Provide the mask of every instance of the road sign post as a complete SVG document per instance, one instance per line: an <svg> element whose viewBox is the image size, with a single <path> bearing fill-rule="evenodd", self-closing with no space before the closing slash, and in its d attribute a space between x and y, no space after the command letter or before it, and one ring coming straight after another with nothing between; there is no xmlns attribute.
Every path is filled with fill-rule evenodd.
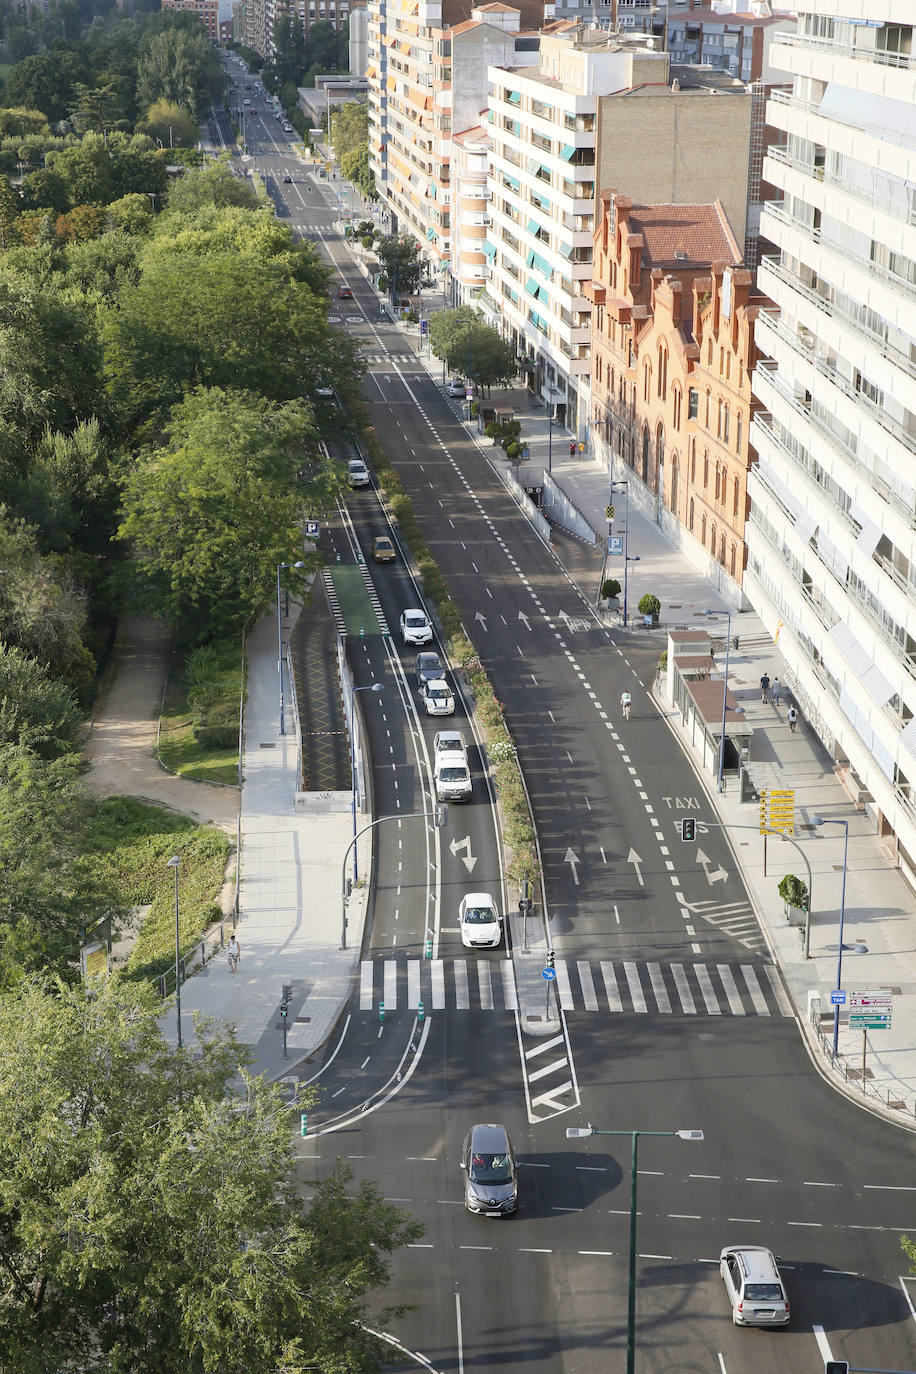
<svg viewBox="0 0 916 1374"><path fill-rule="evenodd" d="M546 987L546 996L545 1019L549 1018L550 998L550 989L552 984L556 982L557 974L554 965L554 952L552 949L547 952L547 964L542 970L542 977L545 981Z"/></svg>
<svg viewBox="0 0 916 1374"><path fill-rule="evenodd" d="M794 789L762 789L760 793L759 812L760 830L763 836L763 876L767 877L767 839L768 831L778 831L788 838L794 833Z"/></svg>
<svg viewBox="0 0 916 1374"><path fill-rule="evenodd" d="M890 990L884 989L875 990L866 989L862 990L849 991L849 1025L851 1029L861 1029L863 1034L862 1051L862 1082L864 1087L866 1077L867 1057L867 1031L872 1030L890 1030L892 1023L892 994Z"/></svg>

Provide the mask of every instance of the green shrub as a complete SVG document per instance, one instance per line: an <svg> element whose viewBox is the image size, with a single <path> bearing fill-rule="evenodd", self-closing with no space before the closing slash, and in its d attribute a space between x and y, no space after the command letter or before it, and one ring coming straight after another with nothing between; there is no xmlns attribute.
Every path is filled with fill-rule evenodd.
<svg viewBox="0 0 916 1374"><path fill-rule="evenodd" d="M808 898L808 888L804 881L791 874L786 874L778 885L778 892L783 901L789 905L802 910L807 910Z"/></svg>
<svg viewBox="0 0 916 1374"><path fill-rule="evenodd" d="M644 615L649 615L657 617L660 613L661 608L661 604L657 596L646 592L640 600L638 604L638 611Z"/></svg>
<svg viewBox="0 0 916 1374"><path fill-rule="evenodd" d="M621 590L621 584L617 579L609 578L602 583L601 592L601 597L607 599L617 598Z"/></svg>

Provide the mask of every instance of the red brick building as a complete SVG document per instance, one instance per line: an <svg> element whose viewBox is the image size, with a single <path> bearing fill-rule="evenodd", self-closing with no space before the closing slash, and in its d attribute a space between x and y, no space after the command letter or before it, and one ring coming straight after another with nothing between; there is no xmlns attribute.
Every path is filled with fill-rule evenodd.
<svg viewBox="0 0 916 1374"><path fill-rule="evenodd" d="M218 0L161 0L161 9L166 10L173 10L193 13L197 15L204 24L209 37L215 42L220 41L219 9Z"/></svg>

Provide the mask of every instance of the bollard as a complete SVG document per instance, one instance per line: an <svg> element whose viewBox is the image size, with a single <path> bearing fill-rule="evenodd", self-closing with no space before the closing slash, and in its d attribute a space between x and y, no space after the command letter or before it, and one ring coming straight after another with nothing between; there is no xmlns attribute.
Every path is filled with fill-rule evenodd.
<svg viewBox="0 0 916 1374"><path fill-rule="evenodd" d="M308 1133L308 1118L306 1113L302 1113L300 1117L300 1132L302 1137L306 1137Z"/></svg>
<svg viewBox="0 0 916 1374"><path fill-rule="evenodd" d="M425 956L428 960L432 958L432 938L427 938L425 944Z"/></svg>
<svg viewBox="0 0 916 1374"><path fill-rule="evenodd" d="M419 1000L417 1007L417 1021L418 1025L422 1025L425 1019L425 1012L423 1000Z"/></svg>
<svg viewBox="0 0 916 1374"><path fill-rule="evenodd" d="M379 1022L383 1023L385 1019L385 1006L384 1001L380 1000L378 1006Z"/></svg>

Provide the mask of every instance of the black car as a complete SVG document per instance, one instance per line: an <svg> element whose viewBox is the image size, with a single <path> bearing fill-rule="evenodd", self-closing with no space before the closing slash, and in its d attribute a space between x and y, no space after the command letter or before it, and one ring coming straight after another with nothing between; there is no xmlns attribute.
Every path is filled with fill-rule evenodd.
<svg viewBox="0 0 916 1374"><path fill-rule="evenodd" d="M289 173L285 173L283 177L284 184L292 184L293 178Z"/></svg>
<svg viewBox="0 0 916 1374"><path fill-rule="evenodd" d="M437 653L430 651L425 651L417 654L415 662L415 672L417 689L421 689L426 682L443 678L445 670Z"/></svg>

